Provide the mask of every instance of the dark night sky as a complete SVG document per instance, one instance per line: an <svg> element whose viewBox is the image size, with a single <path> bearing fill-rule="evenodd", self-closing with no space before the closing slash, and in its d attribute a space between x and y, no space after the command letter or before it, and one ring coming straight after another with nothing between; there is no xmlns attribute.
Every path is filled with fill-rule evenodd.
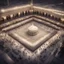
<svg viewBox="0 0 64 64"><path fill-rule="evenodd" d="M42 4L46 4L44 3L53 4L60 3L64 3L64 0L32 0L35 2L33 3ZM31 0L8 0L10 3L9 4L11 5L16 4L20 4L23 3L21 4L30 3ZM2 6L3 4L3 6L7 5L7 0L1 0L0 1L0 6Z"/></svg>

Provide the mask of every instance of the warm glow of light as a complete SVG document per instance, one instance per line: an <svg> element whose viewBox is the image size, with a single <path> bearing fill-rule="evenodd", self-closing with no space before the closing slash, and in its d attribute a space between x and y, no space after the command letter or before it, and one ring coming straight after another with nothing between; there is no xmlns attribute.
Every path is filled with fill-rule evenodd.
<svg viewBox="0 0 64 64"><path fill-rule="evenodd" d="M23 8L28 7L31 5L26 5L24 6L18 6L20 7L16 6L12 8L2 9L1 8L1 12L5 12L14 10Z"/></svg>
<svg viewBox="0 0 64 64"><path fill-rule="evenodd" d="M10 16L12 19L13 15L13 14L11 14Z"/></svg>
<svg viewBox="0 0 64 64"><path fill-rule="evenodd" d="M2 16L3 19L6 20L6 16Z"/></svg>
<svg viewBox="0 0 64 64"><path fill-rule="evenodd" d="M60 20L64 22L64 18L60 18L62 19Z"/></svg>
<svg viewBox="0 0 64 64"><path fill-rule="evenodd" d="M18 13L19 17L21 13L19 11Z"/></svg>
<svg viewBox="0 0 64 64"><path fill-rule="evenodd" d="M5 12L5 10L3 9L1 9L1 12Z"/></svg>
<svg viewBox="0 0 64 64"><path fill-rule="evenodd" d="M52 17L54 15L51 14L50 16Z"/></svg>

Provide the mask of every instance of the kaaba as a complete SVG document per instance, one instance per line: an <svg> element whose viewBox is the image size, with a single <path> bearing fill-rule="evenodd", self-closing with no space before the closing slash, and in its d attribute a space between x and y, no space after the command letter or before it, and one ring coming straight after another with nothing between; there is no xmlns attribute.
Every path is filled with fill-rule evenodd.
<svg viewBox="0 0 64 64"><path fill-rule="evenodd" d="M36 0L12 0L14 1L10 0L4 0L0 1L0 64L64 64L64 7L63 9L64 5L64 1L62 0L53 0L55 1L49 0L40 0L42 1Z"/></svg>

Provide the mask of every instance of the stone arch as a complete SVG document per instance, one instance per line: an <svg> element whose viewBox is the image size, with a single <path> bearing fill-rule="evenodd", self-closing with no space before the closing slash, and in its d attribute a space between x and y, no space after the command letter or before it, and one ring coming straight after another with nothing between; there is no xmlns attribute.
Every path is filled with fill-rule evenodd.
<svg viewBox="0 0 64 64"><path fill-rule="evenodd" d="M25 14L26 16L28 13L28 11L26 11Z"/></svg>
<svg viewBox="0 0 64 64"><path fill-rule="evenodd" d="M36 12L37 16L39 13L37 10Z"/></svg>
<svg viewBox="0 0 64 64"><path fill-rule="evenodd" d="M42 12L40 10L40 14L42 17Z"/></svg>
<svg viewBox="0 0 64 64"><path fill-rule="evenodd" d="M24 16L24 12L22 12L22 16Z"/></svg>
<svg viewBox="0 0 64 64"><path fill-rule="evenodd" d="M10 16L7 16L7 20L10 20Z"/></svg>
<svg viewBox="0 0 64 64"><path fill-rule="evenodd" d="M10 18L11 20L14 16L12 13L10 16Z"/></svg>
<svg viewBox="0 0 64 64"><path fill-rule="evenodd" d="M30 11L28 9L27 13L30 15Z"/></svg>
<svg viewBox="0 0 64 64"><path fill-rule="evenodd" d="M20 12L17 13L19 17L21 14Z"/></svg>
<svg viewBox="0 0 64 64"><path fill-rule="evenodd" d="M3 23L5 20L2 18L1 17L0 23Z"/></svg>
<svg viewBox="0 0 64 64"><path fill-rule="evenodd" d="M33 13L34 14L37 12L34 10Z"/></svg>
<svg viewBox="0 0 64 64"><path fill-rule="evenodd" d="M47 12L45 16L48 17L48 16Z"/></svg>
<svg viewBox="0 0 64 64"><path fill-rule="evenodd" d="M24 13L25 16L26 11L22 12Z"/></svg>
<svg viewBox="0 0 64 64"><path fill-rule="evenodd" d="M61 18L58 18L60 22L61 22Z"/></svg>
<svg viewBox="0 0 64 64"><path fill-rule="evenodd" d="M41 15L41 11L39 11L39 15Z"/></svg>
<svg viewBox="0 0 64 64"><path fill-rule="evenodd" d="M50 14L47 14L47 17L50 18Z"/></svg>
<svg viewBox="0 0 64 64"><path fill-rule="evenodd" d="M57 18L57 21L61 22L61 18Z"/></svg>
<svg viewBox="0 0 64 64"><path fill-rule="evenodd" d="M52 15L51 19L52 18L53 21L55 17Z"/></svg>
<svg viewBox="0 0 64 64"><path fill-rule="evenodd" d="M7 18L6 16L2 16L2 18L4 21L8 19Z"/></svg>
<svg viewBox="0 0 64 64"><path fill-rule="evenodd" d="M53 18L57 21L58 21L58 18L57 17Z"/></svg>
<svg viewBox="0 0 64 64"><path fill-rule="evenodd" d="M42 14L44 17L44 12Z"/></svg>
<svg viewBox="0 0 64 64"><path fill-rule="evenodd" d="M45 18L47 13L45 12L44 12L44 13Z"/></svg>
<svg viewBox="0 0 64 64"><path fill-rule="evenodd" d="M53 20L56 18L51 14L50 13L50 18Z"/></svg>

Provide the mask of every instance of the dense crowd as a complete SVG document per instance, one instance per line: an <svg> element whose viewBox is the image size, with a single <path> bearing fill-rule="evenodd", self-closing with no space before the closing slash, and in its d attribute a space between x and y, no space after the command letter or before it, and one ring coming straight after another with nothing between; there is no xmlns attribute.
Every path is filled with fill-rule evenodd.
<svg viewBox="0 0 64 64"><path fill-rule="evenodd" d="M3 42L4 51L18 64L22 64L20 63L25 64L36 64L34 63L39 64L45 63L43 64L48 63L49 60L47 59L52 59L50 58L54 56L57 55L57 53L60 47L60 42L57 41L59 40L54 41L55 44L52 44L52 45L46 48L46 46L49 44L45 44L40 47L38 48L40 49L38 49L33 52L24 47L23 45L18 42L7 35L4 34L7 38L8 36L7 40L6 37L4 41L3 40L4 44ZM2 40L3 39L0 40L1 42ZM9 38L9 39L8 40L8 38ZM11 39L11 40L10 41L10 39ZM5 44L5 42L6 42L6 43ZM55 42L56 42L57 43L55 43Z"/></svg>

